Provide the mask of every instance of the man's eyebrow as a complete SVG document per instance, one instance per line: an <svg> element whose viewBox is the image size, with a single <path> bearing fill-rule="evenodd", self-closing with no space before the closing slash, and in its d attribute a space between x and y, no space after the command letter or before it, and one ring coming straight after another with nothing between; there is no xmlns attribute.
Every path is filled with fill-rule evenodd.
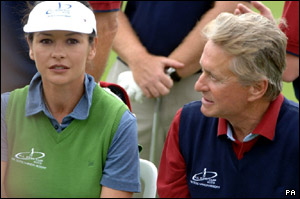
<svg viewBox="0 0 300 199"><path fill-rule="evenodd" d="M206 73L210 75L213 74L211 72L205 69L203 69L201 62L199 62L201 70L201 71Z"/></svg>
<svg viewBox="0 0 300 199"><path fill-rule="evenodd" d="M210 71L203 68L202 67L201 65L201 69L203 73L204 72L208 75L216 78L219 76Z"/></svg>

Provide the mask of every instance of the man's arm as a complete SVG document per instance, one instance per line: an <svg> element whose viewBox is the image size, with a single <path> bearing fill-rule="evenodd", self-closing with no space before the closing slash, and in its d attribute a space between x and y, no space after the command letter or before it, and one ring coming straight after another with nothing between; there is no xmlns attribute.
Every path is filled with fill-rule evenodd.
<svg viewBox="0 0 300 199"><path fill-rule="evenodd" d="M118 29L118 19L117 17L119 12L117 11L113 11L111 12L99 12L95 13L96 21L97 21L98 43L96 49L96 55L93 61L92 62L87 64L86 72L94 77L96 82L99 82L102 75L103 75L107 62L110 52L112 45L112 43L114 39Z"/></svg>
<svg viewBox="0 0 300 199"><path fill-rule="evenodd" d="M214 7L209 10L201 19L178 47L171 53L169 57L183 63L185 67L179 68L176 70L180 77L184 78L189 76L200 70L199 61L203 51L204 46L206 42L205 38L203 37L201 32L204 26L209 22L215 18L222 12L228 12L233 13L239 3L241 3L249 7L250 7L250 3L245 2L241 1L215 1Z"/></svg>
<svg viewBox="0 0 300 199"><path fill-rule="evenodd" d="M157 186L157 190L159 197L164 198L187 198L191 197L189 192L186 175L186 165L183 157L180 151L179 142L179 126L182 108L176 114L171 125L167 136L162 155L158 172Z"/></svg>
<svg viewBox="0 0 300 199"><path fill-rule="evenodd" d="M173 82L168 75L166 75L164 71L165 67L170 66L175 67L173 68L183 67L183 65L177 61L167 58L167 57L151 55L147 50L142 44L139 39L132 27L126 15L122 11L119 14L119 27L118 32L113 43L113 49L120 57L123 60L127 63L132 71L134 79L139 86L142 90L146 97L157 97L161 95L165 95L169 93L170 89L173 85Z"/></svg>

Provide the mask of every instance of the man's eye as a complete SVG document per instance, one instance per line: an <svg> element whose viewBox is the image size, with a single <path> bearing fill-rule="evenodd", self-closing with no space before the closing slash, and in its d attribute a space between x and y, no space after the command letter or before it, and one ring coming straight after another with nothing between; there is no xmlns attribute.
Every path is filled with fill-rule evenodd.
<svg viewBox="0 0 300 199"><path fill-rule="evenodd" d="M76 44L80 42L76 39L68 39L67 42L69 44Z"/></svg>
<svg viewBox="0 0 300 199"><path fill-rule="evenodd" d="M51 44L53 42L49 39L42 39L40 42L40 43L45 44Z"/></svg>
<svg viewBox="0 0 300 199"><path fill-rule="evenodd" d="M209 76L211 80L216 81L217 80L213 75L209 75Z"/></svg>

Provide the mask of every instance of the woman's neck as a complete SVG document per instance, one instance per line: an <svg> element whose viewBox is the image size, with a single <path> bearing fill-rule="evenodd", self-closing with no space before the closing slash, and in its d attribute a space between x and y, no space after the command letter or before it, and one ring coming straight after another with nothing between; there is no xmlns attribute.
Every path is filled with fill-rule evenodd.
<svg viewBox="0 0 300 199"><path fill-rule="evenodd" d="M48 109L48 110L57 121L61 124L64 117L71 113L80 100L84 93L85 88L83 83L80 84L64 86L60 85L47 84L43 83L43 93L44 101Z"/></svg>

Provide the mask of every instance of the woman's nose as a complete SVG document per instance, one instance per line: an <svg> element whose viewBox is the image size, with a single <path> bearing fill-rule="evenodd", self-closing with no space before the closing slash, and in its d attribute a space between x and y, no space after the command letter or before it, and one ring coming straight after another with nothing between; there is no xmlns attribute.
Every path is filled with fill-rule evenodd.
<svg viewBox="0 0 300 199"><path fill-rule="evenodd" d="M64 46L61 42L57 42L54 47L53 49L52 56L54 58L58 58L60 59L65 57L66 55Z"/></svg>

